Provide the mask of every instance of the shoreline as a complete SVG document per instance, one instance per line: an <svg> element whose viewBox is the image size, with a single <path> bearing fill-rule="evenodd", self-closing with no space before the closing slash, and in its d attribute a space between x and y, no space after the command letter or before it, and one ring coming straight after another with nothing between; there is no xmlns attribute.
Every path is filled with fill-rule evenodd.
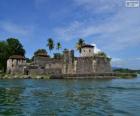
<svg viewBox="0 0 140 116"><path fill-rule="evenodd" d="M122 78L123 79L136 78L137 76L137 74L135 73L117 73L111 72L113 73L101 73L85 74L67 74L51 75L45 75L41 74L43 75L39 75L33 74L35 75L28 75L16 74L10 75L12 74L0 74L0 79L118 79Z"/></svg>

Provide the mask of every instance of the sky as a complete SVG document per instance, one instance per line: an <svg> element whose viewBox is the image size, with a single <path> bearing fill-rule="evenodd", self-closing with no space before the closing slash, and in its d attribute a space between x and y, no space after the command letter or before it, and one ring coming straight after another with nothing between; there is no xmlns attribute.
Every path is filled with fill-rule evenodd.
<svg viewBox="0 0 140 116"><path fill-rule="evenodd" d="M96 51L100 50L105 52L108 56L112 58L112 66L116 67L120 67L136 69L140 69L140 7L134 8L130 8L125 6L126 0L0 0L0 41L11 37L18 38L21 42L26 50L26 57L32 57L34 52L39 48L44 48L49 52L46 46L48 38L53 38L55 42L61 42L63 48L75 49L75 44L79 38L83 38L86 42L86 43L96 45ZM55 53L59 51L54 50ZM75 54L79 55L77 51Z"/></svg>

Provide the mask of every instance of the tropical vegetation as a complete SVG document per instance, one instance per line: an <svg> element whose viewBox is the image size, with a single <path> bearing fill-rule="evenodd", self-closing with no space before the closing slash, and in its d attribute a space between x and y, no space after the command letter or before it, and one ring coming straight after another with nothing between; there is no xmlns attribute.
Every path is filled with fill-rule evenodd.
<svg viewBox="0 0 140 116"><path fill-rule="evenodd" d="M24 56L25 54L25 48L24 50L23 46L18 39L14 38L9 38L5 41L0 41L0 68L1 72L6 72L7 59L11 56L14 55L20 55Z"/></svg>
<svg viewBox="0 0 140 116"><path fill-rule="evenodd" d="M49 48L50 52L53 50L55 45L54 46L54 42L52 38L49 38L47 42L47 47Z"/></svg>
<svg viewBox="0 0 140 116"><path fill-rule="evenodd" d="M56 48L58 51L62 48L62 46L60 42L58 42Z"/></svg>
<svg viewBox="0 0 140 116"><path fill-rule="evenodd" d="M85 42L81 37L76 44L76 48L79 52L80 54L81 52L82 47L85 43Z"/></svg>

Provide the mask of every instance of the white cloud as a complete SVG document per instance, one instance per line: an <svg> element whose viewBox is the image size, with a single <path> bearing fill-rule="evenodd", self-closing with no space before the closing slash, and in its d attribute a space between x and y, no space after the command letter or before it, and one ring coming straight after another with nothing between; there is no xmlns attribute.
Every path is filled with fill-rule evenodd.
<svg viewBox="0 0 140 116"><path fill-rule="evenodd" d="M57 38L62 38L65 40L70 40L72 39L81 37L86 39L87 38L95 38L93 37L97 34L101 35L97 37L96 36L95 41L99 43L105 51L119 51L123 49L127 49L128 47L132 47L140 44L140 32L139 34L140 28L140 8L125 8L125 5L125 4L124 1L119 2L121 1L112 0L114 1L107 0L107 2L100 0L99 2L91 0L75 0L75 1L78 5L82 5L90 7L92 6L96 10L101 9L99 8L103 6L101 4L105 3L106 7L108 4L108 6L116 4L121 4L120 6L122 7L120 7L118 6L117 10L112 9L115 7L110 8L104 11L105 10L100 11L104 14L111 12L109 11L112 10L116 13L110 14L112 15L107 15L108 17L104 20L100 22L101 21L96 21L99 23L94 23L94 18L90 19L87 17L86 21L77 21L71 22L68 26L58 27L55 30L55 34L59 37ZM87 14L91 15L92 10L90 10L86 12L89 13ZM94 7L96 3L100 3L99 4L98 6ZM115 9L117 7L116 5ZM122 5L124 5L124 6L121 6ZM109 5L108 3L109 1Z"/></svg>
<svg viewBox="0 0 140 116"><path fill-rule="evenodd" d="M19 25L15 23L9 22L2 22L1 20L0 25L1 25L0 28L1 29L11 34L16 34L23 35L27 35L31 34L33 30L33 26L24 26L26 25L22 26L24 25Z"/></svg>
<svg viewBox="0 0 140 116"><path fill-rule="evenodd" d="M98 48L96 44L92 44L94 47L94 53L98 53L101 52L101 49Z"/></svg>
<svg viewBox="0 0 140 116"><path fill-rule="evenodd" d="M112 59L111 63L113 67L118 67L125 68L136 69L140 69L140 60L136 58L133 58L129 59L131 58L127 59L115 58L112 58Z"/></svg>
<svg viewBox="0 0 140 116"><path fill-rule="evenodd" d="M122 1L121 3L122 0L72 0L74 1L76 5L80 6L86 10L91 12L92 13L103 13L104 12L109 13L113 12L117 9L122 5Z"/></svg>
<svg viewBox="0 0 140 116"><path fill-rule="evenodd" d="M120 58L112 58L112 62L116 62L121 61L123 60Z"/></svg>

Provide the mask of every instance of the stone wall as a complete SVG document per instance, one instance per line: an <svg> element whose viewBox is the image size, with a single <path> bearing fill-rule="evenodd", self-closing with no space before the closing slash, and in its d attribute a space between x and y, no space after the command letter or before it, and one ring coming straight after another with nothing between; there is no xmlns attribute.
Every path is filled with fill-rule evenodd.
<svg viewBox="0 0 140 116"><path fill-rule="evenodd" d="M28 68L29 74L62 74L63 59L59 58L59 59L40 57L36 57L34 61L34 64L37 65L33 67L29 66Z"/></svg>
<svg viewBox="0 0 140 116"><path fill-rule="evenodd" d="M45 67L46 64L50 58L49 57L45 57L35 56L34 59L34 64L37 64L41 66Z"/></svg>
<svg viewBox="0 0 140 116"><path fill-rule="evenodd" d="M58 69L58 68L62 69L63 63L63 59L52 59L50 60L49 60L46 62L45 69Z"/></svg>
<svg viewBox="0 0 140 116"><path fill-rule="evenodd" d="M24 73L23 72L23 68L26 63L26 61L22 59L8 59L7 62L7 73L12 74Z"/></svg>
<svg viewBox="0 0 140 116"><path fill-rule="evenodd" d="M74 51L73 50L69 51L70 50L65 50L64 53L63 64L62 73L65 74L71 74L75 73L74 70L74 59L75 61L74 55Z"/></svg>
<svg viewBox="0 0 140 116"><path fill-rule="evenodd" d="M78 57L80 58L76 58L75 65L74 70L75 68L76 74L84 74L97 73L112 72L111 65L109 59L102 57Z"/></svg>
<svg viewBox="0 0 140 116"><path fill-rule="evenodd" d="M100 73L108 72L112 72L111 63L110 65L110 60L108 58L100 57L95 57L94 59L94 63L93 64L95 68L95 72Z"/></svg>
<svg viewBox="0 0 140 116"><path fill-rule="evenodd" d="M95 67L92 66L93 58L94 57L80 57L75 60L77 61L76 68L76 73L79 74L85 74L83 73L87 74L90 73L94 73L94 69L93 68Z"/></svg>
<svg viewBox="0 0 140 116"><path fill-rule="evenodd" d="M38 75L51 74L62 74L62 72L60 68L56 69L43 69L39 68L37 69L30 69L28 74L34 75Z"/></svg>

